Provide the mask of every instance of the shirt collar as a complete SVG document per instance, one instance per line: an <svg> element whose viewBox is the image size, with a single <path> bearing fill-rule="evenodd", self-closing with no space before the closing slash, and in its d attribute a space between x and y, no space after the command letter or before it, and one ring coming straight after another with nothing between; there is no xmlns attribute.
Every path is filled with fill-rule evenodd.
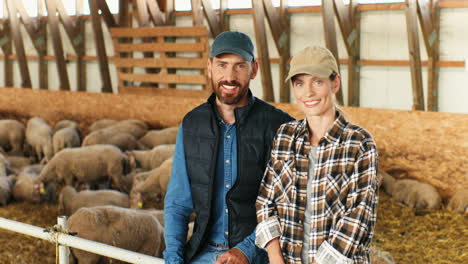
<svg viewBox="0 0 468 264"><path fill-rule="evenodd" d="M332 125L330 129L325 133L324 137L320 140L319 145L325 140L329 143L337 143L339 140L344 131L345 127L347 126L348 122L341 110L336 109L336 116L337 116ZM298 129L298 136L304 136L306 141L309 142L309 132L308 127L307 120L305 117L300 123Z"/></svg>

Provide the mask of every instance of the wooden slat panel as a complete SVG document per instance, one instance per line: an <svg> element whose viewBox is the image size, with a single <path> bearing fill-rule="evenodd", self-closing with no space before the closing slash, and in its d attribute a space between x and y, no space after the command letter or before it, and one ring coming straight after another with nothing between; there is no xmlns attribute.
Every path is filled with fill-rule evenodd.
<svg viewBox="0 0 468 264"><path fill-rule="evenodd" d="M160 88L140 87L130 87L119 87L119 93L126 94L148 95L169 96L174 96L180 98L201 98L205 99L210 95L211 91L201 90L195 90L173 89Z"/></svg>
<svg viewBox="0 0 468 264"><path fill-rule="evenodd" d="M200 43L159 43L156 45L153 43L138 43L134 44L120 43L115 46L115 52L148 52L152 51L157 52L201 52L206 50L206 46L205 46Z"/></svg>
<svg viewBox="0 0 468 264"><path fill-rule="evenodd" d="M112 37L158 37L165 36L184 37L184 36L191 37L189 36L196 37L202 37L207 36L207 31L205 27L158 27L156 31L155 28L113 28L109 29L110 33Z"/></svg>
<svg viewBox="0 0 468 264"><path fill-rule="evenodd" d="M152 82L157 83L167 83L190 84L202 84L202 85L207 83L206 77L202 75L186 75L166 74L168 75L160 74L140 74L120 73L119 78L126 81Z"/></svg>
<svg viewBox="0 0 468 264"><path fill-rule="evenodd" d="M152 67L157 68L161 67L170 68L196 69L205 69L207 65L207 59L203 58L167 58L163 59L155 58L115 58L115 65L118 67Z"/></svg>

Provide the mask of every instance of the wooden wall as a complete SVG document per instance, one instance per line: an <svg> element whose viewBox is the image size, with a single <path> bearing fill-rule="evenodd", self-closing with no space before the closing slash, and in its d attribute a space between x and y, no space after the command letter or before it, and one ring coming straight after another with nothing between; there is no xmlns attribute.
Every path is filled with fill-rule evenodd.
<svg viewBox="0 0 468 264"><path fill-rule="evenodd" d="M363 126L373 134L377 142L380 155L380 164L382 168L399 178L406 177L415 178L436 186L444 198L450 197L455 191L468 187L468 115L444 113L343 107L344 110L354 122ZM178 125L186 113L207 99L197 97L157 96L150 97L146 96L113 94L36 90L12 88L0 88L0 118L14 118L24 121L33 116L41 116L53 124L62 119L72 119L82 122L84 129L97 119L140 119L146 121L153 127L158 128ZM276 104L281 108L297 118L303 118L295 105L290 104Z"/></svg>

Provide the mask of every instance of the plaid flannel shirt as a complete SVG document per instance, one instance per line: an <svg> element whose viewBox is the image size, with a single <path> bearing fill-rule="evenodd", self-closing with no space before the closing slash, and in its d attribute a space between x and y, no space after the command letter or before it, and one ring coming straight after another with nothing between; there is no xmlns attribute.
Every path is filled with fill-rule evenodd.
<svg viewBox="0 0 468 264"><path fill-rule="evenodd" d="M311 191L307 194L307 181L308 177L310 144L307 120L294 121L284 124L280 127L274 140L270 159L263 178L256 204L258 225L256 231L256 244L263 249L271 239L279 237L285 263L301 263L301 254L303 239L303 222L308 195L312 203L310 245L308 256L309 264L314 260L319 264L360 263L369 263L369 245L371 241L376 220L378 180L377 181L378 156L375 143L371 135L364 129L348 122L338 110L337 117L332 126L320 141L317 150L317 159L314 168L314 178Z"/></svg>

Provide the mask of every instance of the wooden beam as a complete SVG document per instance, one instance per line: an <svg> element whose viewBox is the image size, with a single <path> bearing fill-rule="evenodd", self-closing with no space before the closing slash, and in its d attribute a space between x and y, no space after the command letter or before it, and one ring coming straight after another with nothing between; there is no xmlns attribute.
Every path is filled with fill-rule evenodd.
<svg viewBox="0 0 468 264"><path fill-rule="evenodd" d="M150 24L150 17L149 13L147 9L147 4L146 0L136 0L137 18L138 23L139 27L148 27Z"/></svg>
<svg viewBox="0 0 468 264"><path fill-rule="evenodd" d="M159 26L161 26L165 24L164 20L163 19L163 14L160 9L157 2L153 0L146 0L147 7L154 25Z"/></svg>
<svg viewBox="0 0 468 264"><path fill-rule="evenodd" d="M196 26L202 26L204 25L203 20L202 7L201 0L191 0L192 10L192 15L193 25Z"/></svg>
<svg viewBox="0 0 468 264"><path fill-rule="evenodd" d="M357 11L358 4L358 0L350 0L349 13L350 32L345 39L345 42L349 44L350 52L348 55L348 96L347 105L349 106L360 107L360 75L361 69L357 62L360 60L360 33L361 21L360 12Z"/></svg>
<svg viewBox="0 0 468 264"><path fill-rule="evenodd" d="M59 75L60 83L60 90L70 90L70 86L67 68L64 52L63 45L59 28L59 20L57 16L57 5L56 7L57 0L47 0L46 3L48 12L49 20L49 25L52 37L54 52L56 59L56 63L57 71Z"/></svg>
<svg viewBox="0 0 468 264"><path fill-rule="evenodd" d="M334 9L333 2L328 0L322 0L322 13L324 30L326 47L332 52L334 56L337 61L338 69L340 68L339 59L338 49L336 36L335 25ZM336 96L337 101L342 106L344 102L343 97L342 84Z"/></svg>
<svg viewBox="0 0 468 264"><path fill-rule="evenodd" d="M439 48L440 38L439 40L440 32L440 10L438 6L439 0L433 0L430 10L431 14L433 28L432 28L435 33L435 39L433 40L431 52L428 57L428 80L427 103L427 111L438 111L439 109L438 99L439 91L439 71L437 63L439 59Z"/></svg>
<svg viewBox="0 0 468 264"><path fill-rule="evenodd" d="M17 54L20 71L22 79L21 87L26 88L32 88L29 70L24 47L23 38L21 34L20 26L19 21L17 16L16 1L14 0L6 0L6 4L9 16L10 23L11 27L11 34L15 47L16 54Z"/></svg>
<svg viewBox="0 0 468 264"><path fill-rule="evenodd" d="M93 1L97 1L97 5L100 11L101 11L101 15L107 26L107 27L111 28L112 27L117 27L118 25L115 19L113 14L111 13L109 8L105 0L95 0Z"/></svg>
<svg viewBox="0 0 468 264"><path fill-rule="evenodd" d="M228 0L220 0L220 1L219 19L222 30L223 31L229 31L230 27L230 18L227 13L228 9Z"/></svg>
<svg viewBox="0 0 468 264"><path fill-rule="evenodd" d="M411 67L410 66L412 80L413 102L413 110L424 110L424 105L423 90L422 79L421 62L419 40L418 30L417 11L417 5L416 0L406 0L407 7L405 11L407 25L408 43L410 61Z"/></svg>
<svg viewBox="0 0 468 264"><path fill-rule="evenodd" d="M102 26L101 22L101 18L99 12L98 0L89 0L90 9L91 13L93 30L94 34L96 47L99 63L101 78L103 83L102 92L111 92L113 91L111 82L107 55L105 46Z"/></svg>
<svg viewBox="0 0 468 264"><path fill-rule="evenodd" d="M211 4L211 0L202 0L202 2L204 14L208 22L208 23L212 37L214 38L222 32L222 28L219 20Z"/></svg>
<svg viewBox="0 0 468 264"><path fill-rule="evenodd" d="M12 54L11 28L10 30L9 20L6 20L2 22L3 26L3 30L1 30L0 39L0 45L2 49L4 56L4 84L6 87L15 85L14 84L13 79L13 62L11 58L8 57Z"/></svg>
<svg viewBox="0 0 468 264"><path fill-rule="evenodd" d="M286 12L287 0L281 0L280 4L280 8L278 10L279 14L279 18L282 22L284 29L287 34L287 37L283 47L281 53L279 53L279 66L279 90L280 102L288 103L291 101L290 94L291 94L290 89L290 84L285 82L285 78L286 78L289 71L289 63L288 63L290 56L290 25L289 16Z"/></svg>
<svg viewBox="0 0 468 264"><path fill-rule="evenodd" d="M432 52L432 48L434 41L437 36L437 34L433 29L432 17L429 8L429 2L428 2L424 0L418 0L417 3L417 8L419 19L421 26L424 40L428 57Z"/></svg>
<svg viewBox="0 0 468 264"><path fill-rule="evenodd" d="M263 92L263 99L267 101L274 102L275 100L274 96L272 79L271 68L269 61L269 55L267 39L264 21L265 17L264 8L262 1L252 0L253 14L253 20L255 31L256 43L256 47L259 61L259 65L261 73L261 77Z"/></svg>

